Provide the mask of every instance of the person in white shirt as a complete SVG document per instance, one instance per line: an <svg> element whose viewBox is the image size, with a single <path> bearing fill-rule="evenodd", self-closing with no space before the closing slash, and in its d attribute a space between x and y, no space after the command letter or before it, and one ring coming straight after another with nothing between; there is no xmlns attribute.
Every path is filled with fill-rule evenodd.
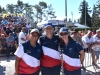
<svg viewBox="0 0 100 75"><path fill-rule="evenodd" d="M92 58L93 60L94 56L91 48L93 43L94 43L92 35L92 32L91 31L87 31L89 32L83 36L82 39L83 47L85 52L91 52L92 54ZM87 70L83 67L82 66L83 70ZM84 61L84 60L83 58L82 65Z"/></svg>
<svg viewBox="0 0 100 75"><path fill-rule="evenodd" d="M26 26L27 29L30 29L31 27L30 21Z"/></svg>
<svg viewBox="0 0 100 75"><path fill-rule="evenodd" d="M88 31L88 33L82 37L83 47L87 52L88 47L89 48L91 48L91 46L94 42L93 38L92 33L91 31Z"/></svg>
<svg viewBox="0 0 100 75"><path fill-rule="evenodd" d="M94 44L92 48L94 52L94 56L95 54L93 61L93 65L97 67L98 68L100 68L97 64L96 65L98 58L99 60L100 49L99 45L100 47L100 29L98 30L96 30L96 35L93 36L94 40ZM96 55L96 59L95 57Z"/></svg>
<svg viewBox="0 0 100 75"><path fill-rule="evenodd" d="M27 28L23 27L21 32L19 33L18 40L19 40L19 44L25 43L26 42L26 38L25 33L26 29Z"/></svg>

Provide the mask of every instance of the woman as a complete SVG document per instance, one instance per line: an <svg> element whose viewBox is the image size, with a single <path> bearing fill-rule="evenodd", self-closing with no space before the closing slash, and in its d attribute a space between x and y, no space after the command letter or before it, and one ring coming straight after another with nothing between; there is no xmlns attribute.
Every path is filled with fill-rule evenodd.
<svg viewBox="0 0 100 75"><path fill-rule="evenodd" d="M62 54L63 61L64 73L66 75L81 75L81 63L84 58L84 52L82 46L78 43L73 40L69 35L68 33L69 33L67 28L64 27L60 29L60 39L61 37L60 46ZM79 56L80 54L80 58Z"/></svg>
<svg viewBox="0 0 100 75"><path fill-rule="evenodd" d="M32 29L29 36L29 41L26 42L22 44L20 44L15 53L16 57L15 66L15 75L39 75L40 69L40 61L42 54L42 49L41 44L40 46L37 42L39 35L39 31L36 29Z"/></svg>
<svg viewBox="0 0 100 75"><path fill-rule="evenodd" d="M40 37L39 41L42 46L43 52L43 56L41 60L42 70L42 75L60 75L61 62L60 59L60 54L58 50L59 41L59 37L57 35L53 35L53 31L54 31L52 24L53 23L48 23L44 25L44 31L47 33L45 35Z"/></svg>

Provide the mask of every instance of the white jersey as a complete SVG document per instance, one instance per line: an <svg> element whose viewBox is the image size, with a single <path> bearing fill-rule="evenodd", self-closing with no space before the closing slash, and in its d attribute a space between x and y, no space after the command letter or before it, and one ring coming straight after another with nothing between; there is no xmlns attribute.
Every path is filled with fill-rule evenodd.
<svg viewBox="0 0 100 75"><path fill-rule="evenodd" d="M88 39L88 35L84 35L82 38L83 46L83 48L88 48L88 47L87 43L91 43L90 44L94 43L94 41L93 37L89 38Z"/></svg>
<svg viewBox="0 0 100 75"><path fill-rule="evenodd" d="M91 48L95 51L100 51L100 45L95 45ZM100 38L99 38L95 35L93 36L94 42L99 42L100 44Z"/></svg>
<svg viewBox="0 0 100 75"><path fill-rule="evenodd" d="M20 32L19 34L18 41L19 39L19 44L20 44L27 42L20 39L23 38L26 40L26 37L24 32Z"/></svg>

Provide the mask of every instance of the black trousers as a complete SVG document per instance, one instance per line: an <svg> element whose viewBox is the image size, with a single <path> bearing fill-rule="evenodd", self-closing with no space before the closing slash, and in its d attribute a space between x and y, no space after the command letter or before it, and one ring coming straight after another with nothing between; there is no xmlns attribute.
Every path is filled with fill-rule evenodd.
<svg viewBox="0 0 100 75"><path fill-rule="evenodd" d="M39 75L40 71L40 70L32 74L17 74L20 75Z"/></svg>
<svg viewBox="0 0 100 75"><path fill-rule="evenodd" d="M9 57L10 53L11 50L13 53L13 55L16 49L15 46L9 47L11 46L8 47L7 45L7 57Z"/></svg>
<svg viewBox="0 0 100 75"><path fill-rule="evenodd" d="M56 66L51 68L49 67L42 67L42 72L41 70L42 75L60 75L61 65Z"/></svg>
<svg viewBox="0 0 100 75"><path fill-rule="evenodd" d="M81 69L80 69L73 71L69 71L64 69L64 74L67 75L81 75Z"/></svg>

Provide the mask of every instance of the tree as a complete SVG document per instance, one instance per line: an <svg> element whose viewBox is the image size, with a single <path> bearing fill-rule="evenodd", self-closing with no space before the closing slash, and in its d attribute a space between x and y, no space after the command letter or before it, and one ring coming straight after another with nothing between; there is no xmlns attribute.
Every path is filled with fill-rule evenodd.
<svg viewBox="0 0 100 75"><path fill-rule="evenodd" d="M85 25L85 11L86 13L86 24L87 26L91 27L91 18L89 14L89 12L91 12L89 9L91 8L88 8L88 2L87 2L84 0L82 1L84 2L81 2L79 9L79 10L81 14L80 20L80 24L81 24Z"/></svg>
<svg viewBox="0 0 100 75"><path fill-rule="evenodd" d="M0 13L2 13L2 7L0 5Z"/></svg>
<svg viewBox="0 0 100 75"><path fill-rule="evenodd" d="M32 15L34 14L33 9L32 10L33 6L28 4L29 3L25 3L24 6L24 10L26 14L27 16L28 14L28 18L29 16L32 20L33 18L32 19L33 16Z"/></svg>
<svg viewBox="0 0 100 75"><path fill-rule="evenodd" d="M56 18L54 9L53 9L51 4L49 5L48 5L46 13L47 13L47 21L49 16L52 20L52 18Z"/></svg>
<svg viewBox="0 0 100 75"><path fill-rule="evenodd" d="M16 5L14 5L15 7L16 12L19 13L23 13L24 9L24 5L23 1L18 0Z"/></svg>
<svg viewBox="0 0 100 75"><path fill-rule="evenodd" d="M24 1L18 0L16 4L15 5L11 4L7 4L6 8L7 10L7 12L18 14L16 13L23 13L21 14L25 13L26 15L24 16L28 17L29 20L29 18L33 20L31 21L35 23L35 24L42 21L44 19L48 20L48 17L52 18L56 18L54 9L53 9L51 4L49 5L45 2L41 1L37 4L33 5L31 5L27 3L22 2ZM4 9L3 9L4 11L6 10Z"/></svg>
<svg viewBox="0 0 100 75"><path fill-rule="evenodd" d="M2 9L2 13L7 13L6 9L3 7Z"/></svg>
<svg viewBox="0 0 100 75"><path fill-rule="evenodd" d="M47 3L46 3L42 1L43 2L39 2L39 5L41 9L40 16L41 21L44 19L42 18L46 16L45 13L47 7Z"/></svg>
<svg viewBox="0 0 100 75"><path fill-rule="evenodd" d="M36 8L36 13L37 23L42 21L44 18L44 20L48 20L48 18L52 18L50 19L55 18L56 18L54 9L53 9L51 4L49 5L48 6L45 2L41 1L43 2L39 2L39 4L34 6L35 10Z"/></svg>
<svg viewBox="0 0 100 75"><path fill-rule="evenodd" d="M11 13L14 13L15 9L13 8L15 8L13 4L7 4L6 7L7 11Z"/></svg>
<svg viewBox="0 0 100 75"><path fill-rule="evenodd" d="M34 7L36 11L35 16L37 20L36 21L37 23L41 21L41 19L40 15L42 11L41 7L39 5L35 5L32 7Z"/></svg>
<svg viewBox="0 0 100 75"><path fill-rule="evenodd" d="M96 4L95 4L93 8L92 21L92 26L95 27L100 27L100 1L98 0Z"/></svg>

